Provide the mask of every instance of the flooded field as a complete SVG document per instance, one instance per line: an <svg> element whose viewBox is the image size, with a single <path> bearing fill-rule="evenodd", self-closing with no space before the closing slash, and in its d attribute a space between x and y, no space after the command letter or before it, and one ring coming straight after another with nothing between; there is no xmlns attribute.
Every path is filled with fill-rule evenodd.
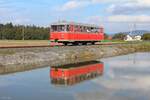
<svg viewBox="0 0 150 100"><path fill-rule="evenodd" d="M98 72L94 70L91 72L84 73L84 75L77 77L73 80L71 80L71 84L64 84L67 82L62 82L62 80L61 79L61 84L57 84L60 82L53 80L54 76L53 78L51 74L52 72L52 68L48 67L45 68L28 71L5 75L0 75L0 100L150 100L150 95L149 97L150 89L150 53L136 53L134 54L133 54L122 56L115 57L104 59L99 60L99 63L95 62L86 63L78 64L76 65L76 69L72 70L78 70L82 68L87 69L91 68L89 67L91 66L95 66L96 70L100 70L100 72ZM69 68L73 65L68 65L65 70L69 71L73 68ZM57 69L53 71L57 71L59 69ZM66 79L65 75L63 79Z"/></svg>

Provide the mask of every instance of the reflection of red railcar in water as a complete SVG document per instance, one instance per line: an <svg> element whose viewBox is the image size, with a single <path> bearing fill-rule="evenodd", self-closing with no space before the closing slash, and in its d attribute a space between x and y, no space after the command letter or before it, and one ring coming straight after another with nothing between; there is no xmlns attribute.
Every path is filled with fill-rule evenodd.
<svg viewBox="0 0 150 100"><path fill-rule="evenodd" d="M54 42L63 43L64 45L68 45L66 44L71 43L75 45L78 45L79 43L85 45L88 43L96 44L94 43L100 41L104 39L104 35L103 28L101 27L99 27L95 25L83 24L79 23L65 22L57 22L59 23L54 23L51 25L50 40L50 41Z"/></svg>
<svg viewBox="0 0 150 100"><path fill-rule="evenodd" d="M81 63L79 64L69 65L58 67L52 67L50 71L51 82L54 84L72 85L76 83L78 83L82 81L94 78L103 74L104 67L103 63L97 62L98 61L93 61L91 62Z"/></svg>

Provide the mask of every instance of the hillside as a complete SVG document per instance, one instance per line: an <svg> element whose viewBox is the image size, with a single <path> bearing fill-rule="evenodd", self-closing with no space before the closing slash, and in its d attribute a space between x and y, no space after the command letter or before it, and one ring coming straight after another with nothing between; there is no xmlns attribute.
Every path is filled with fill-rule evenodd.
<svg viewBox="0 0 150 100"><path fill-rule="evenodd" d="M144 30L134 30L136 31L128 32L119 32L122 33L129 34L132 35L130 34L135 35L143 35L145 33L150 33L150 31Z"/></svg>

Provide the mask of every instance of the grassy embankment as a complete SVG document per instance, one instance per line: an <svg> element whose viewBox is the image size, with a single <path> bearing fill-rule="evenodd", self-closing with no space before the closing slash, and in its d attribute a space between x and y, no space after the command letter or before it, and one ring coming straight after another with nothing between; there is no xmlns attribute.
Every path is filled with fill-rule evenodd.
<svg viewBox="0 0 150 100"><path fill-rule="evenodd" d="M49 43L49 41L47 40L23 40L25 41L21 40L0 40L0 47L4 47L15 46L33 46L48 45ZM5 49L7 50L0 49L0 55L10 55L15 53L16 52L11 49Z"/></svg>
<svg viewBox="0 0 150 100"><path fill-rule="evenodd" d="M142 42L136 45L136 51L140 51L143 52L141 51L146 52L150 52L150 41L146 41L148 42Z"/></svg>
<svg viewBox="0 0 150 100"><path fill-rule="evenodd" d="M0 40L0 47L14 46L35 46L44 45L48 45L49 43L49 41L47 40Z"/></svg>

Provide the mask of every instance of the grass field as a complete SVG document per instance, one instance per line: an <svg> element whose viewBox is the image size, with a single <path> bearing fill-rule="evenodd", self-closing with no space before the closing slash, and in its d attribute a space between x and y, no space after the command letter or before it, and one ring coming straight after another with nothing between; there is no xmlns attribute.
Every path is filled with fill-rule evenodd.
<svg viewBox="0 0 150 100"><path fill-rule="evenodd" d="M47 45L49 44L49 41L47 40L0 40L0 47L14 46L34 46Z"/></svg>

